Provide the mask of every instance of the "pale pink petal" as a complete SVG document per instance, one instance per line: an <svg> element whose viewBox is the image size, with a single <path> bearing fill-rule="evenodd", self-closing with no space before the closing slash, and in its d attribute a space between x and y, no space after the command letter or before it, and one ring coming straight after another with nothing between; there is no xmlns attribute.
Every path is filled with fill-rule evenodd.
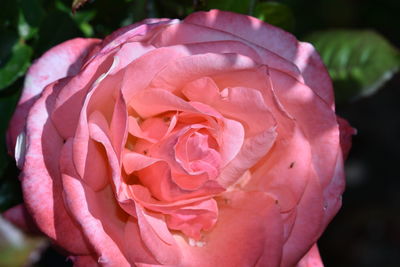
<svg viewBox="0 0 400 267"><path fill-rule="evenodd" d="M169 264L174 265L178 265L180 261L180 252L178 248L174 239L166 226L165 219L161 216L155 213L147 212L136 204L136 213L138 217L137 222L139 226L142 241L154 256L156 260L162 264L168 265Z"/></svg>
<svg viewBox="0 0 400 267"><path fill-rule="evenodd" d="M135 152L130 152L126 151L124 154L123 158L123 162L124 170L129 174L133 173L132 172L140 170L149 166L161 160L158 159L149 157Z"/></svg>
<svg viewBox="0 0 400 267"><path fill-rule="evenodd" d="M100 190L106 186L109 182L110 171L108 165L108 161L106 153L103 146L99 143L89 138L85 144L81 144L84 142L76 142L74 152L75 166L80 166L83 162L84 166L84 170L81 175L82 180L88 185L95 191ZM107 128L107 123L102 115L99 112L95 112L91 115L89 123L98 125L101 124ZM84 147L86 154L82 154L80 148Z"/></svg>
<svg viewBox="0 0 400 267"><path fill-rule="evenodd" d="M325 102L308 87L298 82L287 74L274 70L269 71L271 78L272 86L276 95L288 113L293 116L299 126L302 130L309 141L311 146L313 164L320 178L321 186L324 187L329 183L334 170L337 154L340 153L339 134L338 126L335 113Z"/></svg>
<svg viewBox="0 0 400 267"><path fill-rule="evenodd" d="M86 97L89 90L100 76L108 71L114 62L113 54L107 55L98 56L91 60L90 64L84 68L76 75L68 80L68 81L59 93L55 104L55 108L51 118L60 135L65 139L67 139L74 136L79 120L80 113L82 109L82 104Z"/></svg>
<svg viewBox="0 0 400 267"><path fill-rule="evenodd" d="M251 180L245 185L246 190L262 190L274 196L282 212L286 212L294 209L303 194L309 177L309 172L311 165L311 151L310 144L299 129L290 125L278 125L277 132L278 134L274 144L267 156L258 162L252 169L252 173ZM280 129L280 127L289 127L286 129Z"/></svg>
<svg viewBox="0 0 400 267"><path fill-rule="evenodd" d="M298 42L296 54L293 61L300 69L304 78L305 84L309 86L312 90L326 102L328 106L335 110L334 97L334 92L332 82L327 69L321 59L315 48L311 44L304 42Z"/></svg>
<svg viewBox="0 0 400 267"><path fill-rule="evenodd" d="M225 11L216 10L212 10L208 12L197 12L192 14L185 18L183 22L218 30L229 33L249 41L262 47L264 47L285 58L291 59L294 55L296 51L296 45L297 41L294 36L276 27L266 23L253 17Z"/></svg>
<svg viewBox="0 0 400 267"><path fill-rule="evenodd" d="M143 21L126 26L119 29L115 31L106 37L103 42L102 45L101 53L107 53L119 46L122 46L133 39L146 35L148 32L154 28L164 24L168 24L172 21L169 19L145 19Z"/></svg>
<svg viewBox="0 0 400 267"><path fill-rule="evenodd" d="M325 212L323 196L323 192L318 180L318 175L317 177L311 168L308 173L308 181L304 192L299 203L297 204L296 218L295 222L288 239L285 243L283 249L282 266L293 266L305 255L307 251L317 240L326 226L324 219L325 215Z"/></svg>
<svg viewBox="0 0 400 267"><path fill-rule="evenodd" d="M27 122L27 147L23 169L20 177L23 191L25 204L28 211L32 216L35 222L41 230L58 244L71 253L88 254L90 250L82 236L81 229L70 216L65 208L62 193L61 177L59 171L59 159L63 141L52 124L49 115L54 105L55 97L52 89L56 90L57 83L48 86L30 110ZM71 235L77 237L71 239Z"/></svg>
<svg viewBox="0 0 400 267"><path fill-rule="evenodd" d="M167 27L161 32L156 35L151 41L152 44L157 47L179 45L185 44L188 49L195 54L211 52L216 53L235 53L251 57L257 62L261 63L288 73L300 81L303 81L298 68L293 62L280 55L266 47L256 43L250 40L226 31L222 31L216 28L205 27L202 25L197 25L188 20L190 16L179 24L174 24ZM191 33L196 32L196 34Z"/></svg>
<svg viewBox="0 0 400 267"><path fill-rule="evenodd" d="M183 253L183 261L182 266L195 267L207 267L222 266L226 267L247 266L255 266L272 267L279 266L281 255L281 251L283 240L282 227L279 210L274 200L264 193L260 192L242 192L238 191L224 194L225 200L221 199L218 204L219 208L219 214L217 223L210 232L205 232L203 238L199 241L192 241L180 235L174 235Z"/></svg>
<svg viewBox="0 0 400 267"><path fill-rule="evenodd" d="M175 210L166 212L166 220L169 228L173 230L179 230L188 237L192 238L196 240L200 240L201 238L202 231L210 231L217 221L218 213L218 207L216 201L213 199L208 199L203 201L193 203L189 205L178 208Z"/></svg>
<svg viewBox="0 0 400 267"><path fill-rule="evenodd" d="M266 23L253 17L219 10L212 10L208 12L196 12L185 18L184 23L194 24L199 26L219 30L222 32L226 32L260 46L269 50L291 62L294 62L300 70L305 79L305 83L309 86L332 108L334 107L334 99L331 81L323 64L315 49L310 44L298 42L293 35L281 29ZM284 68L276 68L282 70L286 72Z"/></svg>
<svg viewBox="0 0 400 267"><path fill-rule="evenodd" d="M201 103L209 105L213 103L217 99L220 97L219 92L220 91L218 87L213 80L209 77L202 77L186 84L184 88L182 89L182 93L191 101L197 101Z"/></svg>
<svg viewBox="0 0 400 267"><path fill-rule="evenodd" d="M154 89L150 90L145 90L135 95L129 104L142 118L146 118L170 111L182 111L195 112L196 110L188 103L180 98L165 90L161 89Z"/></svg>
<svg viewBox="0 0 400 267"><path fill-rule="evenodd" d="M30 109L39 96L47 85L59 79L69 76L75 75L79 70L83 63L89 51L101 41L98 39L90 39L76 38L57 45L44 54L30 67L25 79L24 87L15 113L10 122L7 134L7 140L9 153L13 155L16 138L24 128L26 123L26 118Z"/></svg>
<svg viewBox="0 0 400 267"><path fill-rule="evenodd" d="M125 72L122 83L121 91L127 104L134 99L133 97L137 94L141 92L148 87L151 81L157 73L167 65L171 61L184 55L181 50L178 50L174 48L167 47L163 48L156 49L147 53L131 63L126 67Z"/></svg>
<svg viewBox="0 0 400 267"><path fill-rule="evenodd" d="M154 256L143 241L142 239L140 230L137 219L131 216L125 226L125 240L124 245L131 249L127 249L127 258L132 265L133 262L136 266L140 266L143 264L151 266L160 266Z"/></svg>
<svg viewBox="0 0 400 267"><path fill-rule="evenodd" d="M155 76L150 85L151 88L162 88L166 90L173 91L184 87L188 83L205 76L209 76L224 73L228 73L245 69L251 69L260 65L252 59L245 56L232 53L221 54L217 53L207 53L203 54L188 56L175 59L168 64Z"/></svg>
<svg viewBox="0 0 400 267"><path fill-rule="evenodd" d="M74 163L81 178L92 187L93 190L101 190L107 183L110 172L108 168L106 152L103 146L90 139L90 134L88 124L95 124L99 126L112 144L110 149L119 157L126 138L126 120L127 114L125 104L120 94L114 92L113 86L117 86L120 75L108 75L95 89L89 92L83 104L74 140ZM114 131L109 131L112 126Z"/></svg>
<svg viewBox="0 0 400 267"><path fill-rule="evenodd" d="M119 158L122 156L122 152L126 142L128 133L127 131L128 127L128 123L127 119L128 117L126 104L120 91L118 91L118 94L114 108L110 124L110 134L111 142L115 151Z"/></svg>
<svg viewBox="0 0 400 267"><path fill-rule="evenodd" d="M276 121L266 104L261 93L257 90L249 88L236 87L232 88L226 88L221 92L219 101L213 102L213 107L228 118L232 118L241 122L244 127L247 136L251 137L252 136L257 135L264 131L273 129L276 125Z"/></svg>
<svg viewBox="0 0 400 267"><path fill-rule="evenodd" d="M276 137L276 133L274 129L267 129L267 130L257 135L245 139L244 143L240 151L236 157L227 165L225 167L218 178L218 182L224 187L227 188L231 185L235 183L247 170L252 167L263 157L267 154L273 145L275 141Z"/></svg>
<svg viewBox="0 0 400 267"><path fill-rule="evenodd" d="M128 215L122 211L116 202L113 192L109 186L100 191L95 192L89 187L84 185L77 175L75 168L72 163L72 139L68 139L64 146L61 157L61 167L64 198L71 215L78 223L82 228L83 233L97 254L98 260L103 266L130 266L124 256L124 252L126 248L118 246L123 243L124 237L124 227L128 219Z"/></svg>
<svg viewBox="0 0 400 267"><path fill-rule="evenodd" d="M324 267L324 265L319 254L318 248L316 244L314 244L310 250L307 253L300 261L296 266L297 267Z"/></svg>
<svg viewBox="0 0 400 267"><path fill-rule="evenodd" d="M149 142L155 143L158 140L149 137L140 127L137 119L131 116L129 116L128 119L128 129L129 133L136 137L143 139L144 139Z"/></svg>

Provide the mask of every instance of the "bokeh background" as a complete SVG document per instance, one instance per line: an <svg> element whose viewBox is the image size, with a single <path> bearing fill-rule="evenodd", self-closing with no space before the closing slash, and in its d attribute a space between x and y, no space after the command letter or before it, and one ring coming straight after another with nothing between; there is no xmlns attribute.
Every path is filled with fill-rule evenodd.
<svg viewBox="0 0 400 267"><path fill-rule="evenodd" d="M400 46L400 0L285 0L279 1L245 0L115 0L73 1L77 3L87 2L72 15L71 8L73 0L1 0L0 17L0 212L22 201L17 177L18 172L12 159L7 156L5 144L5 132L23 84L23 75L33 60L51 47L65 40L79 36L101 38L118 28L148 17L171 17L182 18L194 11L216 8L251 14L293 33L298 39L311 41L321 53L334 81L338 114L347 119L359 132L353 139L353 147L346 164L347 176L347 188L343 198L343 207L319 241L320 251L326 266L397 267L400 263L400 140L400 75L396 73L400 66L400 58L398 50ZM0 219L0 266L71 266L71 262L42 238L28 236L14 231Z"/></svg>

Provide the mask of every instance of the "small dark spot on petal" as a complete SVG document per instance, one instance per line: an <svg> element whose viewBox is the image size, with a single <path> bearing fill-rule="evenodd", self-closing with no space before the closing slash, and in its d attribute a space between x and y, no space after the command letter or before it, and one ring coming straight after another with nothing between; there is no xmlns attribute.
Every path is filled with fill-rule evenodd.
<svg viewBox="0 0 400 267"><path fill-rule="evenodd" d="M295 164L295 162L291 162L289 166L289 168L293 168Z"/></svg>

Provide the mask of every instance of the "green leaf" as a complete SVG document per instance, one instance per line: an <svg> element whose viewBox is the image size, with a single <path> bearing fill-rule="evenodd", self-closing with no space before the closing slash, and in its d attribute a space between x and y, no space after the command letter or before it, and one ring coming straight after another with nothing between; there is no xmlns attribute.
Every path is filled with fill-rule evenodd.
<svg viewBox="0 0 400 267"><path fill-rule="evenodd" d="M254 15L258 18L268 23L284 29L288 31L293 31L294 27L295 21L294 15L289 7L283 4L276 2L260 2L256 4L254 11Z"/></svg>
<svg viewBox="0 0 400 267"><path fill-rule="evenodd" d="M207 0L205 5L207 9L218 9L222 10L235 12L245 14L250 14L252 7L251 7L254 1L250 0L227 0L223 1L219 0Z"/></svg>
<svg viewBox="0 0 400 267"><path fill-rule="evenodd" d="M24 74L30 64L30 60L32 55L32 48L29 46L21 42L17 42L12 49L11 55L9 59L5 64L5 65L0 68L0 90L10 85L18 78Z"/></svg>
<svg viewBox="0 0 400 267"><path fill-rule="evenodd" d="M356 99L356 98L370 95L377 91L380 87L396 73L400 65L400 54L398 50L392 46L389 42L376 32L367 30L332 30L330 31L323 31L314 33L305 38L315 45L328 69L334 84L336 97L339 102L343 101Z"/></svg>

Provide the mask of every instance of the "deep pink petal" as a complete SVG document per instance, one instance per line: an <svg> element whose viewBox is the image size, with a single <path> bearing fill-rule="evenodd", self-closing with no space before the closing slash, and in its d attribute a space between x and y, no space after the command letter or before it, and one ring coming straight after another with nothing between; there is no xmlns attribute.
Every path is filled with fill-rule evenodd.
<svg viewBox="0 0 400 267"><path fill-rule="evenodd" d="M337 117L337 121L339 125L340 135L340 143L344 159L347 159L352 143L352 135L356 135L357 131L355 128L351 127L347 120L344 119L338 116Z"/></svg>
<svg viewBox="0 0 400 267"><path fill-rule="evenodd" d="M72 260L73 264L74 267L98 267L99 265L99 264L96 259L92 256L70 256L69 259Z"/></svg>
<svg viewBox="0 0 400 267"><path fill-rule="evenodd" d="M9 209L2 213L2 216L19 228L26 232L31 234L35 234L39 233L39 230L32 217L27 210L24 204L19 204Z"/></svg>

